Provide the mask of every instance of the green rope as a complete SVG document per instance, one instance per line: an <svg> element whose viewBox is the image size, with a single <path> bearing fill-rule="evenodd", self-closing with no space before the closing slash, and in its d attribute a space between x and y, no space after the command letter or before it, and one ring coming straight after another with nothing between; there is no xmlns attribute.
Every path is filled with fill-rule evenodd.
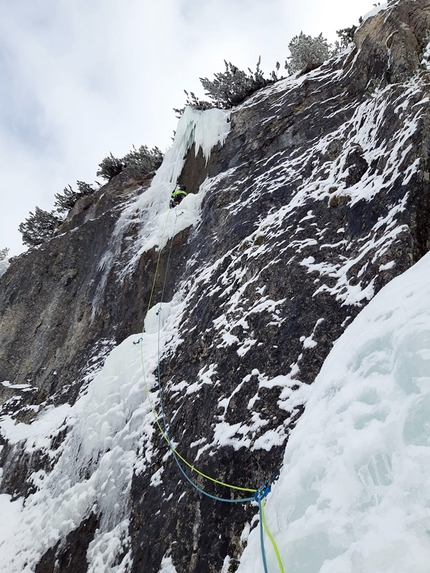
<svg viewBox="0 0 430 573"><path fill-rule="evenodd" d="M268 527L265 517L264 507L265 505L265 500L264 498L260 506L261 519L263 524L264 530L268 537L271 542L273 548L277 559L279 569L281 573L285 573L280 553L275 540Z"/></svg>
<svg viewBox="0 0 430 573"><path fill-rule="evenodd" d="M204 473L187 461L187 459L182 456L173 445L161 424L151 399L145 372L143 354L143 349L141 344L141 355L145 389L148 397L148 401L156 424L162 436L169 446L174 454L188 467L194 472L206 479L221 486L240 491L255 493L256 489L255 488L251 489L232 485L216 479Z"/></svg>

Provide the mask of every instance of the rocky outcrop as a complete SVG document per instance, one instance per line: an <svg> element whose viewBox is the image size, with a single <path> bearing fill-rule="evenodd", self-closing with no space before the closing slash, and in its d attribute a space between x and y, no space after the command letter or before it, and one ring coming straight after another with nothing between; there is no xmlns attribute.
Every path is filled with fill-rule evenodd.
<svg viewBox="0 0 430 573"><path fill-rule="evenodd" d="M80 199L58 231L57 235L39 248L33 249L13 260L8 272L2 277L1 300L1 325L0 378L18 384L26 383L32 386L31 403L74 401L81 384L75 384L97 369L111 347L143 324L143 312L139 305L135 282L143 282L137 277L119 291L115 278L115 264L105 268L108 259L118 257L127 242L133 239L133 235L114 236L114 230L123 206L133 197L145 191L151 179L142 181L130 180L125 175L120 175L92 195ZM2 402L9 399L14 390L3 388L0 397ZM140 277L151 258L149 253L137 271ZM139 286L139 292L147 295L149 280ZM20 393L22 405L26 402L26 393ZM120 260L116 258L115 263L120 266Z"/></svg>
<svg viewBox="0 0 430 573"><path fill-rule="evenodd" d="M181 300L182 308L171 342L167 344L159 367L164 409L171 436L191 462L219 480L256 489L279 468L290 431L301 414L311 386L334 342L375 293L429 251L429 206L428 122L429 73L421 64L430 17L430 5L422 0L401 0L366 20L356 34L354 47L311 73L282 81L259 92L230 114L230 132L224 144L214 149L208 161L191 146L178 181L203 197L199 223L176 234L170 246L162 252L154 285L154 300ZM142 327L157 262L157 249L140 252L134 247L143 228L139 213L119 224L127 209L146 192L151 182L123 180L119 175L94 195L81 201L50 242L16 259L0 280L0 378L25 388L0 387L3 412L28 423L46 405L72 403L101 366L109 350ZM177 571L216 572L228 565L233 572L257 508L250 505L217 502L201 495L182 477L165 441L155 427L154 433L135 447L138 456L148 458L144 466L135 470L129 492L130 518L127 543L119 550L116 565L126 570L159 572L163 558L169 558ZM42 558L37 570L53 571L56 559L77 571L86 571L82 548L86 551L102 516L96 506L62 543L55 542ZM3 491L18 496L28 492L29 474L41 467L49 468L42 458L19 454L19 446L6 445L1 453ZM188 471L199 486L215 496L228 497L237 495Z"/></svg>

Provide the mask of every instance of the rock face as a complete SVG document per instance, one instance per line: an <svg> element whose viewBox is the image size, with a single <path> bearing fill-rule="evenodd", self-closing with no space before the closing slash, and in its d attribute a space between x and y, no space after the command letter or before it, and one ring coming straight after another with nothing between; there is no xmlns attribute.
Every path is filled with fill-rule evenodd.
<svg viewBox="0 0 430 573"><path fill-rule="evenodd" d="M100 369L110 350L141 330L152 288L154 301L174 302L182 307L159 361L161 392L151 392L157 409L162 404L171 439L191 463L216 480L255 490L279 469L290 432L303 411L312 383L334 342L375 293L421 258L430 248L428 73L425 57L430 21L430 5L423 0L402 0L368 18L356 33L354 47L306 75L281 81L255 94L230 114L230 131L223 145L214 148L207 161L192 139L178 179L201 200L199 222L181 229L158 257L157 248L139 249L139 238L151 221L151 206L143 214L133 209L150 191L151 180L134 181L119 175L92 196L81 199L52 240L14 260L0 280L0 379L10 383L0 387L1 416L29 426L49 408L75 404ZM149 431L131 446L136 458L130 483L124 488L127 531L117 535L119 545L103 570L156 572L174 567L178 573L234 571L257 509L253 504L217 502L198 493L180 472L154 420ZM96 571L97 530L114 535L119 522L105 523L102 504L91 504L64 534L60 533L34 549L29 567L36 571ZM42 448L29 454L26 440L10 440L4 428L0 434L1 491L18 500L35 494L42 487L33 474L53 471L71 424L60 425L50 436L50 455ZM194 483L212 495L233 499L250 496L213 483L183 468ZM78 479L89 484L97 462L93 460Z"/></svg>

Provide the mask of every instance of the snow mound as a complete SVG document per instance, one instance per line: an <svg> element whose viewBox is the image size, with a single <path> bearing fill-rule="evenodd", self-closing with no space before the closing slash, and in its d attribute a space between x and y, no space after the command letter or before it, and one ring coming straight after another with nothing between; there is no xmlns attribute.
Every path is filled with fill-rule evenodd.
<svg viewBox="0 0 430 573"><path fill-rule="evenodd" d="M292 433L286 451L281 476L268 499L266 512L269 528L276 539L286 569L291 573L383 573L428 572L430 557L430 351L430 254L416 265L382 289L349 327L333 348L316 380L305 412ZM242 558L239 572L261 572L260 541L255 528ZM269 571L278 571L276 560L267 542Z"/></svg>

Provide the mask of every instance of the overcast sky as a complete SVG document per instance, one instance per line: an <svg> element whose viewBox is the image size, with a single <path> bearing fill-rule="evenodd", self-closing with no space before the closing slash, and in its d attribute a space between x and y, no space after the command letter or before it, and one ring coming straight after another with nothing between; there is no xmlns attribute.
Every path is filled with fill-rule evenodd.
<svg viewBox="0 0 430 573"><path fill-rule="evenodd" d="M202 95L199 77L212 78L214 72L224 71L224 58L242 69L254 68L260 54L266 75L287 57L289 41L302 31L311 35L322 33L332 42L336 39L336 29L358 24L358 17L373 9L373 0L144 0L0 0L1 13L0 26L0 247L10 247L10 256L24 250L17 227L37 205L46 210L52 210L55 194L80 180L92 183L101 160L111 152L118 157L125 155L134 145L158 146L163 152L170 146L172 135L177 123L173 107L182 107L185 101L184 88Z"/></svg>

